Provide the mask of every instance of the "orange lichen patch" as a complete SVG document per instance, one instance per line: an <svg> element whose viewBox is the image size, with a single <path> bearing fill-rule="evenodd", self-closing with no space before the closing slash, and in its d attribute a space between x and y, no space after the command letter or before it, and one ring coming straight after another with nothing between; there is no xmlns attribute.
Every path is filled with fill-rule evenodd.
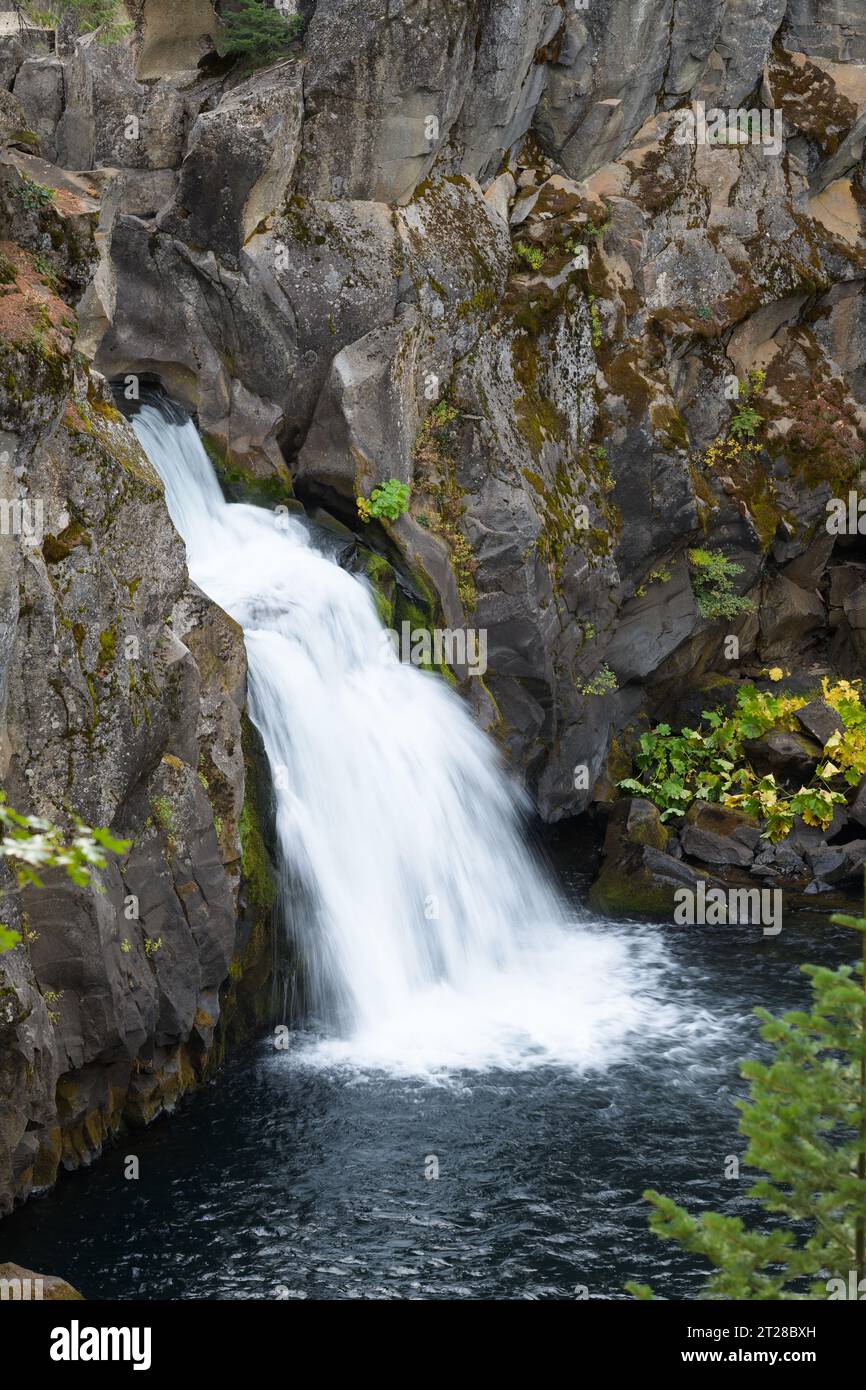
<svg viewBox="0 0 866 1390"><path fill-rule="evenodd" d="M76 325L69 306L46 285L32 255L9 240L0 243L0 257L8 270L7 283L0 285L0 338L7 343L25 343L35 335L43 341L47 351L65 356L70 352Z"/></svg>

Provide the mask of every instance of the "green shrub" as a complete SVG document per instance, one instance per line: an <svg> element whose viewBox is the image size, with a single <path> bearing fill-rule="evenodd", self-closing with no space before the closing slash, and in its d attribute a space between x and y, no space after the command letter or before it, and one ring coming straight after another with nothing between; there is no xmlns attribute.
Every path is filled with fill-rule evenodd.
<svg viewBox="0 0 866 1390"><path fill-rule="evenodd" d="M79 33L91 33L99 28L98 42L103 45L114 43L130 31L133 26L129 21L121 17L124 12L119 0L47 0L43 7L31 8L29 12L34 21L53 28L62 17L72 14Z"/></svg>
<svg viewBox="0 0 866 1390"><path fill-rule="evenodd" d="M711 621L723 618L732 618L753 609L752 601L733 592L733 579L743 571L743 567L729 560L722 552L699 549L691 549L689 555L696 603L702 616Z"/></svg>
<svg viewBox="0 0 866 1390"><path fill-rule="evenodd" d="M576 685L577 692L585 696L600 696L614 692L619 688L615 674L607 665L603 663L590 679L578 681Z"/></svg>
<svg viewBox="0 0 866 1390"><path fill-rule="evenodd" d="M807 825L828 828L837 805L846 802L845 787L854 788L866 772L866 712L859 698L859 689L847 681L832 682L825 677L822 683L822 696L842 717L847 729L830 737L812 782L790 794L777 785L773 776L759 777L750 764L743 745L774 728L798 728L794 713L805 703L803 695L771 694L748 684L738 691L736 707L728 716L720 710L702 712L703 728L674 731L665 723L640 736L634 758L639 777L628 777L619 783L620 790L652 800L662 812L662 820L683 816L693 801L718 802L739 809L763 823L766 836L775 843L787 835L799 815Z"/></svg>
<svg viewBox="0 0 866 1390"><path fill-rule="evenodd" d="M532 269L536 271L540 270L546 258L544 251L540 247L530 246L522 241L517 241L514 246L515 253L519 259L523 261Z"/></svg>
<svg viewBox="0 0 866 1390"><path fill-rule="evenodd" d="M53 201L55 191L24 176L18 190L19 201L27 211L38 211L47 206Z"/></svg>
<svg viewBox="0 0 866 1390"><path fill-rule="evenodd" d="M410 491L408 486L395 479L391 479L374 489L369 499L358 497L357 502L358 511L363 521L368 522L374 519L384 519L395 521L408 510Z"/></svg>
<svg viewBox="0 0 866 1390"><path fill-rule="evenodd" d="M303 30L305 21L299 16L286 17L267 0L233 0L233 6L222 15L223 31L217 42L222 56L237 58L253 67L263 66L287 55L291 50L293 42Z"/></svg>

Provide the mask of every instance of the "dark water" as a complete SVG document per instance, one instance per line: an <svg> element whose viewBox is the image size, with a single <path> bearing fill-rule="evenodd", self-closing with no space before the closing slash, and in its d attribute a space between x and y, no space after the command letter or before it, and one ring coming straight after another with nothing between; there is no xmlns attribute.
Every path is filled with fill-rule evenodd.
<svg viewBox="0 0 866 1390"><path fill-rule="evenodd" d="M654 1186L696 1211L707 1206L748 1217L747 1178L725 1180L726 1158L743 1151L732 1101L742 1090L736 1059L759 1050L754 1005L778 1011L804 1003L809 991L798 965L805 959L833 964L850 957L852 934L819 924L790 922L776 939L747 928L629 927L636 939L660 935L668 962L652 986L662 1002L679 1004L682 1024L669 1037L648 1047L637 1039L625 1062L584 1077L556 1070L464 1076L451 1086L312 1071L266 1044L230 1065L216 1081L146 1132L129 1135L91 1170L66 1176L52 1194L30 1203L0 1224L0 1259L64 1276L91 1298L533 1299L620 1298L627 1278L650 1282L659 1297L689 1299L700 1287L703 1262L674 1250L648 1233L642 1190ZM127 1153L140 1159L139 1181L122 1176ZM579 893L580 878L561 865L567 887ZM428 1181L424 1165L434 1154L440 1177Z"/></svg>

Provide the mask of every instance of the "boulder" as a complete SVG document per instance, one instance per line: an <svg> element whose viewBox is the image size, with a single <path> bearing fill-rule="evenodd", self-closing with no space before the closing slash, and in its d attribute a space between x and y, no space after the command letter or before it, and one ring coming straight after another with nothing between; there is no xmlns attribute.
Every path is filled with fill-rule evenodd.
<svg viewBox="0 0 866 1390"><path fill-rule="evenodd" d="M589 905L598 912L618 918L645 918L657 920L671 917L675 908L677 891L685 888L695 891L702 881L707 887L722 886L719 881L669 854L650 846L630 843L617 857L606 858L600 873L590 890Z"/></svg>
<svg viewBox="0 0 866 1390"><path fill-rule="evenodd" d="M749 867L761 838L760 828L748 817L732 808L697 801L689 810L679 838L685 854L708 864Z"/></svg>
<svg viewBox="0 0 866 1390"><path fill-rule="evenodd" d="M670 916L674 910L676 890L684 887L695 888L702 880L708 885L717 882L666 851L670 841L659 812L654 804L643 798L625 798L615 803L609 819L604 845L601 870L590 892L590 905L604 914L657 919Z"/></svg>
<svg viewBox="0 0 866 1390"><path fill-rule="evenodd" d="M816 699L795 711L795 716L807 734L812 736L823 748L834 733L844 732L845 725L837 711L824 700Z"/></svg>
<svg viewBox="0 0 866 1390"><path fill-rule="evenodd" d="M64 78L63 63L54 55L26 59L18 71L12 91L20 103L29 126L39 138L42 152L47 159L54 159L56 153L55 132L63 112L64 92Z"/></svg>
<svg viewBox="0 0 866 1390"><path fill-rule="evenodd" d="M776 778L799 786L810 781L823 752L823 745L803 735L782 730L772 730L759 739L745 741L744 747L747 757L761 777L772 773Z"/></svg>
<svg viewBox="0 0 866 1390"><path fill-rule="evenodd" d="M862 883L866 853L866 839L860 839L844 845L806 852L806 858L815 877L829 884Z"/></svg>
<svg viewBox="0 0 866 1390"><path fill-rule="evenodd" d="M770 660L797 650L825 621L824 606L816 593L802 589L781 574L777 574L765 586L760 609L760 651L763 659Z"/></svg>
<svg viewBox="0 0 866 1390"><path fill-rule="evenodd" d="M221 261L236 267L241 249L259 225L283 205L299 153L302 112L302 77L300 69L283 66L256 74L224 96L215 108L199 115L193 126L180 170L175 208L162 213L159 226L189 242L209 247Z"/></svg>
<svg viewBox="0 0 866 1390"><path fill-rule="evenodd" d="M853 801L848 809L848 816L857 824L866 828L866 775L860 781Z"/></svg>

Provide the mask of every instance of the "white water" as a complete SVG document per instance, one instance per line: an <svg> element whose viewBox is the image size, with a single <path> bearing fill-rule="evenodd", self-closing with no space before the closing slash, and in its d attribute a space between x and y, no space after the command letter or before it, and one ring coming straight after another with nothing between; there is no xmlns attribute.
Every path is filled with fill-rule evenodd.
<svg viewBox="0 0 866 1390"><path fill-rule="evenodd" d="M317 1023L326 1034L305 1058L418 1075L453 1069L522 1068L557 1062L582 1069L617 1061L629 1036L671 1025L673 1010L654 1004L643 991L654 946L627 940L609 927L596 932L566 922L559 898L525 846L521 805L499 765L495 750L442 679L401 664L387 646L368 587L316 549L304 524L257 507L227 504L193 425L171 423L152 405L143 405L134 422L135 431L165 483L169 511L187 546L189 570L196 583L244 627L249 658L251 715L262 734L276 785L278 837L286 879L304 885L304 908L293 924L311 981Z"/></svg>

